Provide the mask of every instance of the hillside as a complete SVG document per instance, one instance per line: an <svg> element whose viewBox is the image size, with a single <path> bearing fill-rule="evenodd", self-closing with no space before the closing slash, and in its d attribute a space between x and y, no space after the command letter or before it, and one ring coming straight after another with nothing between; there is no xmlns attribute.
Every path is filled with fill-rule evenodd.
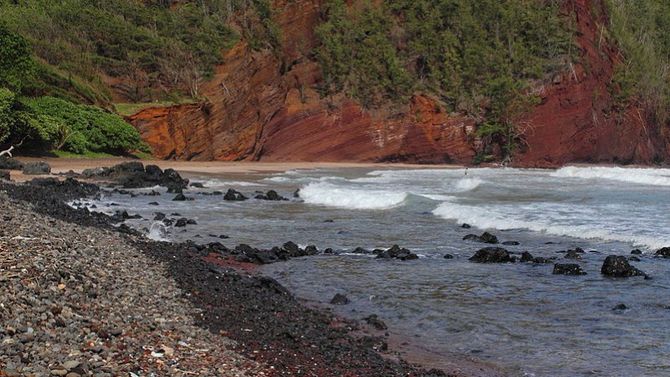
<svg viewBox="0 0 670 377"><path fill-rule="evenodd" d="M670 5L660 0L572 0L568 1L538 0L477 1L463 0L384 1L300 0L112 1L76 1L72 4L34 0L0 3L0 23L29 42L37 68L34 77L21 91L20 96L35 97L52 96L125 114L158 158L234 160L388 161L473 163L503 161L528 166L549 166L572 162L658 163L670 160L668 128L670 32Z"/></svg>

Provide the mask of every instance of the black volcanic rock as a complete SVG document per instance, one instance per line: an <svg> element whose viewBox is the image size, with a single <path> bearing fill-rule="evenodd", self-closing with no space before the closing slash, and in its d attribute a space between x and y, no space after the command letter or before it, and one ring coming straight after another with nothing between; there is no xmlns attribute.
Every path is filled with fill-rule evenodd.
<svg viewBox="0 0 670 377"><path fill-rule="evenodd" d="M606 276L611 277L627 277L642 276L647 277L647 275L643 272L629 264L628 259L624 256L615 255L611 255L606 258L601 269L601 273Z"/></svg>
<svg viewBox="0 0 670 377"><path fill-rule="evenodd" d="M558 275L566 275L573 276L586 275L586 272L582 269L580 265L575 263L559 264L558 263L554 265L553 274Z"/></svg>
<svg viewBox="0 0 670 377"><path fill-rule="evenodd" d="M515 258L511 256L511 255L506 249L498 247L487 247L477 251L469 260L473 262L480 263L507 263L514 262Z"/></svg>

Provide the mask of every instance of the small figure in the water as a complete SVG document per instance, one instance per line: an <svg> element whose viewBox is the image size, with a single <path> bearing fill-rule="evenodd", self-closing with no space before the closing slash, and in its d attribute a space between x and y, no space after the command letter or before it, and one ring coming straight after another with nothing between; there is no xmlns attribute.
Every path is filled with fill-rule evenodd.
<svg viewBox="0 0 670 377"><path fill-rule="evenodd" d="M468 174L468 168L466 167L464 175L467 176Z"/></svg>

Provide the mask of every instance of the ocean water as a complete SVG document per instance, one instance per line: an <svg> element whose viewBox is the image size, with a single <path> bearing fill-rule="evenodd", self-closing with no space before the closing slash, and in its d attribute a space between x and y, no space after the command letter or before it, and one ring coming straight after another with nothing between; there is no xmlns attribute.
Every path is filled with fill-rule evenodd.
<svg viewBox="0 0 670 377"><path fill-rule="evenodd" d="M670 261L651 257L656 249L670 245L670 170L599 167L567 167L557 170L501 169L339 169L297 170L268 175L260 173L191 177L207 187L186 192L194 201L174 202L171 195L151 196L105 195L98 209L109 213L122 208L145 218L127 221L155 238L170 240L221 241L230 248L242 242L263 248L280 245L290 240L303 246L313 244L322 249L328 247L344 252L356 247L385 248L398 244L421 255L418 261L386 261L358 255L318 256L296 259L263 267L264 273L273 276L303 299L326 304L335 293L344 293L352 300L351 304L332 308L337 314L358 319L376 313L388 324L392 332L431 352L431 366L440 367L449 355L462 354L503 367L512 376L670 376ZM504 241L519 241L519 246L504 246L512 252L530 251L534 256L553 257L570 264L560 252L577 246L587 250L580 263L588 275L576 277L551 275L553 265L512 264L488 265L469 263L468 258L485 245L462 240L464 235L488 230ZM606 254L628 255L634 247L643 250L642 262L631 262L654 278L607 279L599 271ZM234 188L250 196L256 191L275 190L292 200L280 202L259 201L231 202L203 193ZM155 211L196 219L197 225L170 229L151 220ZM620 302L628 306L626 310L611 310ZM294 190L300 189L300 199L293 199ZM223 240L213 237L222 234L231 238ZM461 227L462 222L473 226L469 230ZM448 252L456 258L443 259ZM157 200L159 207L147 204Z"/></svg>

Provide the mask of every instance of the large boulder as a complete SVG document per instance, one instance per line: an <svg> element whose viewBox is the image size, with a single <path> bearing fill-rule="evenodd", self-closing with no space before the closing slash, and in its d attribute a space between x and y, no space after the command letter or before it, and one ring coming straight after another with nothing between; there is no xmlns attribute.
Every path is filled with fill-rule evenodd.
<svg viewBox="0 0 670 377"><path fill-rule="evenodd" d="M586 272L582 269L580 265L575 263L559 264L558 263L554 265L553 274L558 275L558 274L563 275L571 275L573 276L586 275Z"/></svg>
<svg viewBox="0 0 670 377"><path fill-rule="evenodd" d="M480 263L512 263L516 261L516 258L512 256L506 249L498 247L487 247L477 251L469 260L473 262Z"/></svg>
<svg viewBox="0 0 670 377"><path fill-rule="evenodd" d="M42 161L38 162L33 162L24 164L22 172L26 175L46 175L51 173L51 168L49 164L45 162Z"/></svg>
<svg viewBox="0 0 670 377"><path fill-rule="evenodd" d="M628 277L641 276L648 277L645 273L634 267L629 263L628 259L624 256L615 255L611 255L606 258L601 269L601 273L606 276L611 277Z"/></svg>
<svg viewBox="0 0 670 377"><path fill-rule="evenodd" d="M0 169L9 170L22 170L24 165L22 162L14 158L5 156L0 156Z"/></svg>

